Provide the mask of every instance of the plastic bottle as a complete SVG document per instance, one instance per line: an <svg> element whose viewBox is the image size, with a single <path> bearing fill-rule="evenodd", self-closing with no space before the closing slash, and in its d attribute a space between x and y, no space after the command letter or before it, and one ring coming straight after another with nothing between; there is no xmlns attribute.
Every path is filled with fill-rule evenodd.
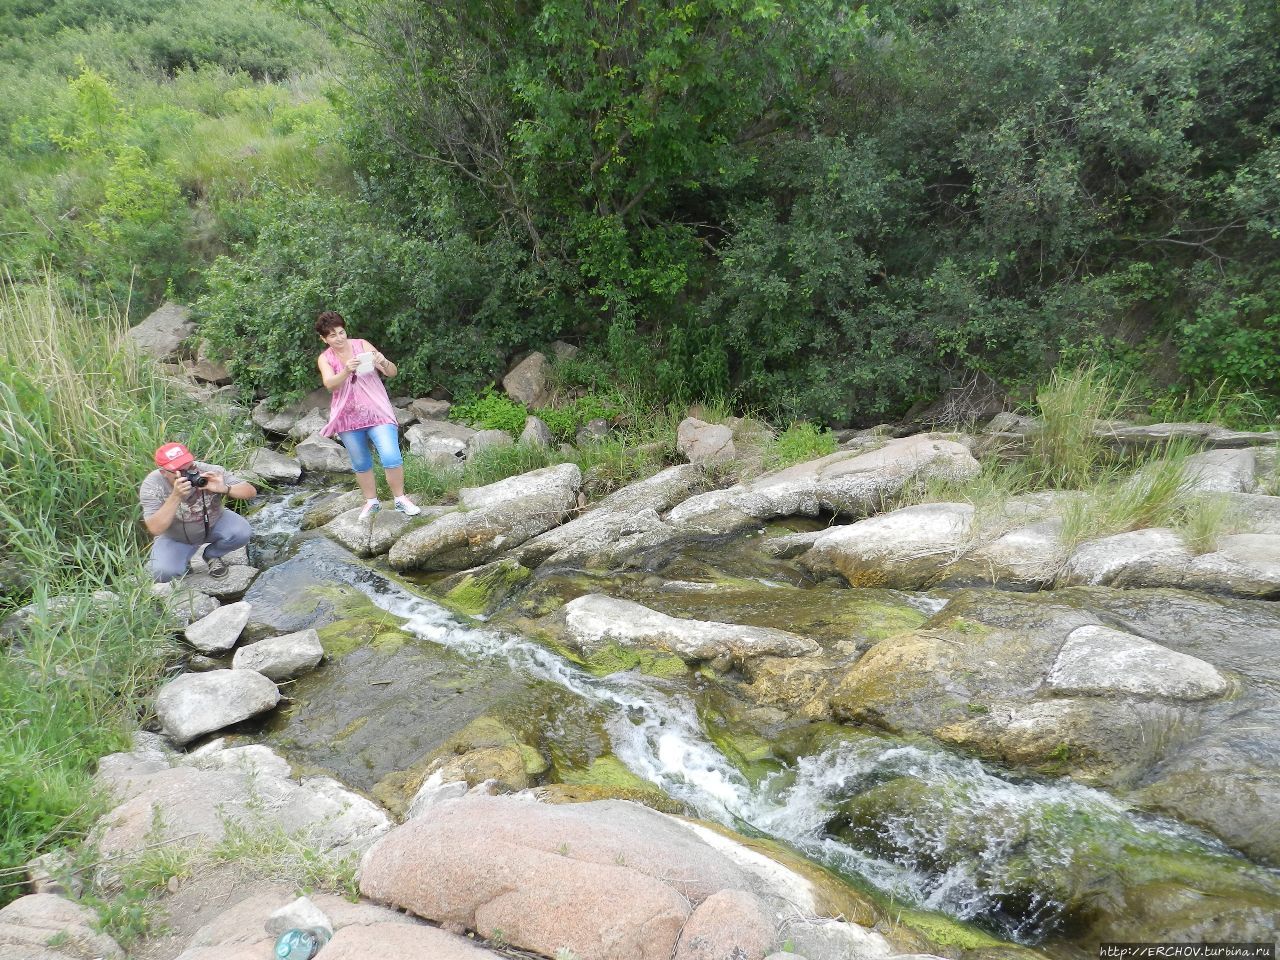
<svg viewBox="0 0 1280 960"><path fill-rule="evenodd" d="M329 940L329 935L325 930L318 928L299 929L295 928L286 931L280 935L275 946L275 957L279 960L311 960Z"/></svg>

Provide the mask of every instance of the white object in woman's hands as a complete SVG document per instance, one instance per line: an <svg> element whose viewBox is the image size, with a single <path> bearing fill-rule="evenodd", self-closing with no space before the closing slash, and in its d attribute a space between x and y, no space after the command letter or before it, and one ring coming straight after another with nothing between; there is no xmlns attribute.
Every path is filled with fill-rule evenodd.
<svg viewBox="0 0 1280 960"><path fill-rule="evenodd" d="M354 372L360 374L368 374L373 372L374 366L375 356L373 352L366 351L355 355L355 358L358 362Z"/></svg>

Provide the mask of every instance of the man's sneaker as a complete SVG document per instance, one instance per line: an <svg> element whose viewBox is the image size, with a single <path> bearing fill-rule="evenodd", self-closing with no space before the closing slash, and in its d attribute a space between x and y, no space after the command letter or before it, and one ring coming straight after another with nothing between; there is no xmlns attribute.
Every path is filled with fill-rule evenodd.
<svg viewBox="0 0 1280 960"><path fill-rule="evenodd" d="M363 521L369 518L381 509L381 505L379 501L375 500L367 501L357 520Z"/></svg>
<svg viewBox="0 0 1280 960"><path fill-rule="evenodd" d="M421 509L406 497L400 497L395 499L395 509L400 512L411 517L421 514Z"/></svg>
<svg viewBox="0 0 1280 960"><path fill-rule="evenodd" d="M216 579L221 579L226 577L228 573L228 566L224 559L219 557L206 559L208 575Z"/></svg>

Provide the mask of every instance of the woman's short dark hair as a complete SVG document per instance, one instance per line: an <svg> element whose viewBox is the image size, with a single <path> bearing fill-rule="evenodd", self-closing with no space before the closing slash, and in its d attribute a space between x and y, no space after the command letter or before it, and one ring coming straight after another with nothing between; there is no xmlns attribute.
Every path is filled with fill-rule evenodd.
<svg viewBox="0 0 1280 960"><path fill-rule="evenodd" d="M332 310L319 313L315 323L315 329L319 336L326 337L334 329L338 327L345 327L345 322L341 314Z"/></svg>

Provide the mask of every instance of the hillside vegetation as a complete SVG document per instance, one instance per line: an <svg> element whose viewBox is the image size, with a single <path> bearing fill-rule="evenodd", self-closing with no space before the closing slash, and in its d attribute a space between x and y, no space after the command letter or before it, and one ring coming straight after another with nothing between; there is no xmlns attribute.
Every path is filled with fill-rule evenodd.
<svg viewBox="0 0 1280 960"><path fill-rule="evenodd" d="M199 301L206 333L226 348L244 387L284 396L312 385L310 316L332 306L401 363L404 391L476 395L519 353L564 337L588 349L566 380L568 391L623 383L659 402L715 398L780 419L810 418L836 425L897 417L955 387L998 385L1026 397L1055 364L1100 361L1168 415L1229 411L1238 419L1274 418L1280 329L1280 14L1274 4L1174 0L870 3L702 0L680 5L381 0L303 0L282 4L63 0L12 5L0 19L0 134L7 138L0 187L0 254L21 279L51 263L64 278L115 298L135 317L167 294Z"/></svg>

